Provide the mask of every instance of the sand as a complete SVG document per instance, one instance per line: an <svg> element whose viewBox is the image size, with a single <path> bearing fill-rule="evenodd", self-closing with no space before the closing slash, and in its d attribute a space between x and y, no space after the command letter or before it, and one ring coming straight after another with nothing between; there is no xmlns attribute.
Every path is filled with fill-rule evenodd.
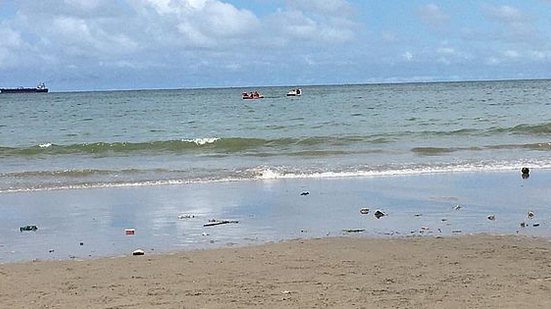
<svg viewBox="0 0 551 309"><path fill-rule="evenodd" d="M91 260L40 261L0 264L0 303L3 308L288 308L551 308L551 242L547 239L518 236L465 235L458 237L417 237L374 239L354 236L305 240L294 240L256 246L180 252L168 254L95 259Z"/></svg>

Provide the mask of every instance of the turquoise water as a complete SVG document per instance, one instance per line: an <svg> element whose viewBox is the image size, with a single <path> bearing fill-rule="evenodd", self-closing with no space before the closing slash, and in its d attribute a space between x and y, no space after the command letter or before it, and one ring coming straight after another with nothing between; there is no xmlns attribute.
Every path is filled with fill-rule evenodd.
<svg viewBox="0 0 551 309"><path fill-rule="evenodd" d="M195 182L266 178L320 177L411 174L443 171L516 169L524 165L539 168L551 168L551 93L549 80L511 81L329 86L303 86L303 97L285 97L288 88L278 87L258 88L266 97L260 100L241 100L242 88L220 89L119 91L33 94L4 94L0 95L0 192Z"/></svg>

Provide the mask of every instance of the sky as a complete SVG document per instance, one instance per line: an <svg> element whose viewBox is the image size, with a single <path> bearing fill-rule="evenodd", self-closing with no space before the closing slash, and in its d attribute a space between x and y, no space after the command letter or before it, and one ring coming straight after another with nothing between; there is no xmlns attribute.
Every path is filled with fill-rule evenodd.
<svg viewBox="0 0 551 309"><path fill-rule="evenodd" d="M277 85L294 86L316 84L339 84L551 78L551 0L486 1L456 0L428 1L416 0L111 0L0 0L0 87L33 86L42 81L53 91L172 88L231 87Z"/></svg>

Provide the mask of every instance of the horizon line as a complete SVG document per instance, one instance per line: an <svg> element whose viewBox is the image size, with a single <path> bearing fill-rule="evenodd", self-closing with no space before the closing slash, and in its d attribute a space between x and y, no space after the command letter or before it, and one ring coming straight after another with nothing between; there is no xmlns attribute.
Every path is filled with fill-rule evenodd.
<svg viewBox="0 0 551 309"><path fill-rule="evenodd" d="M543 78L513 78L491 79L476 79L454 80L421 80L417 81L413 80L395 81L383 81L363 82L341 83L333 83L319 84L315 83L297 84L293 84L253 85L216 86L179 87L156 88L154 87L148 88L135 88L91 89L62 90L58 91L53 90L48 86L49 93L62 93L85 92L105 92L128 91L139 91L172 90L198 90L221 89L233 89L256 88L264 88L287 87L295 88L300 87L338 86L350 86L373 85L395 85L418 84L453 83L486 82L525 81L540 81L551 80L551 77L547 77Z"/></svg>

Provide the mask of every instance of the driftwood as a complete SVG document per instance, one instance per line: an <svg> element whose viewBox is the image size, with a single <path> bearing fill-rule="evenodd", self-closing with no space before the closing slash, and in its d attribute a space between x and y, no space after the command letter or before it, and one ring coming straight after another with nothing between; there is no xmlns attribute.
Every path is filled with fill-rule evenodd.
<svg viewBox="0 0 551 309"><path fill-rule="evenodd" d="M350 233L358 233L363 232L366 230L364 229L347 229L343 230L343 232Z"/></svg>
<svg viewBox="0 0 551 309"><path fill-rule="evenodd" d="M217 220L213 219L208 221L210 222L203 225L205 227L219 225L231 223L239 223L239 221L235 220Z"/></svg>

